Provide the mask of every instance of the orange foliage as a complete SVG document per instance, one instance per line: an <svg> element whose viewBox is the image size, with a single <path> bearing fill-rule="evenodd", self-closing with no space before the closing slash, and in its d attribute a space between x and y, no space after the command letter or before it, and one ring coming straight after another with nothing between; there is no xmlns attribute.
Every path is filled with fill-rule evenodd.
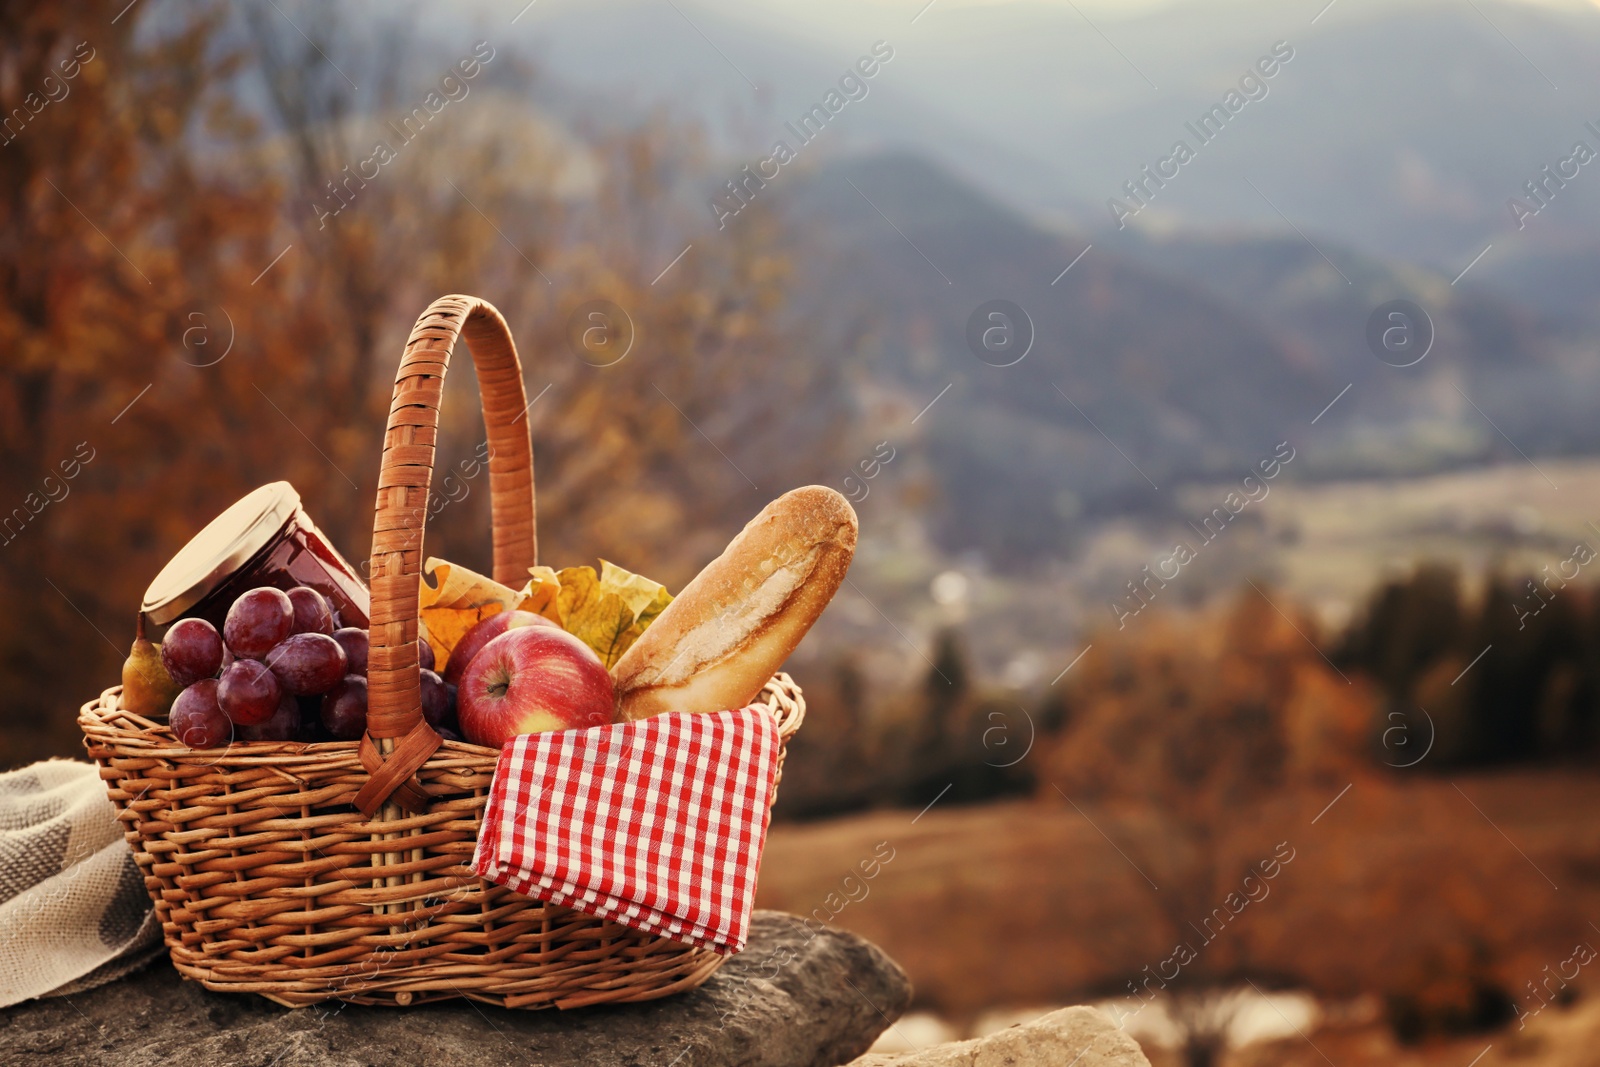
<svg viewBox="0 0 1600 1067"><path fill-rule="evenodd" d="M163 6L159 19L121 3L9 6L0 14L0 109L9 114L88 42L68 94L39 111L0 150L0 438L0 765L77 750L76 706L116 678L144 585L192 532L248 490L277 478L293 482L314 518L354 562L366 557L381 435L395 362L413 319L435 295L480 293L505 311L527 367L545 561L560 567L609 560L680 586L780 487L819 479L836 466L825 448L794 448L795 440L823 440L839 410L829 377L801 355L782 315L787 233L768 208L753 209L733 234L702 238L703 217L674 194L704 163L697 133L664 117L638 128L577 134L536 120L526 101L538 81L508 50L482 66L469 96L441 115L336 216L318 220L329 182L370 153L370 129L407 111L473 44L434 48L391 23L380 46L330 8L296 9L297 30L269 7ZM461 462L483 438L468 361L460 360L447 391L427 550L487 570L488 486ZM637 340L625 361L599 368L577 357L567 338L567 317L578 304L603 297L630 314ZM739 458L737 470L707 444L703 432ZM693 251L662 272L693 238Z"/></svg>
<svg viewBox="0 0 1600 1067"><path fill-rule="evenodd" d="M1369 766L1374 694L1366 681L1342 677L1311 644L1314 624L1304 616L1291 622L1253 590L1244 590L1231 605L1190 616L1156 612L1121 631L1093 635L1094 651L1073 674L1068 694L1070 728L1055 751L1053 766L1065 791L1093 799L1150 801L1171 809L1205 814L1266 795L1290 781L1303 785L1348 781Z"/></svg>
<svg viewBox="0 0 1600 1067"><path fill-rule="evenodd" d="M1395 1023L1420 1030L1478 1025L1503 1016L1524 975L1585 928L1575 900L1558 897L1547 873L1509 842L1469 794L1415 769L1389 774L1378 760L1380 690L1361 673L1341 674L1317 649L1326 639L1311 619L1280 596L1246 589L1229 605L1189 615L1150 613L1120 632L1097 634L1067 696L1069 725L1049 757L1054 783L1152 883L1147 907L1162 919L1166 937L1196 950L1169 995L1243 982L1300 985L1335 997L1375 991L1387 997ZM1218 909L1252 876L1265 891L1232 919ZM1283 847L1295 855L1274 878L1262 877L1262 859ZM1227 921L1220 937L1196 929L1214 914ZM1061 801L1049 784L1040 797Z"/></svg>

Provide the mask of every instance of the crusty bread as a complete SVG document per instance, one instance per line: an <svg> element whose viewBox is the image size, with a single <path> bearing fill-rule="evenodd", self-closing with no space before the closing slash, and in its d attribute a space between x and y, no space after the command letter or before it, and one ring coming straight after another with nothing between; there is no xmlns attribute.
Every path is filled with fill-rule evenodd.
<svg viewBox="0 0 1600 1067"><path fill-rule="evenodd" d="M838 492L819 485L790 491L765 507L684 589L612 668L618 696L619 718L633 720L671 711L710 711L747 706L793 650L835 594L852 559L857 539L857 518L849 502Z"/></svg>

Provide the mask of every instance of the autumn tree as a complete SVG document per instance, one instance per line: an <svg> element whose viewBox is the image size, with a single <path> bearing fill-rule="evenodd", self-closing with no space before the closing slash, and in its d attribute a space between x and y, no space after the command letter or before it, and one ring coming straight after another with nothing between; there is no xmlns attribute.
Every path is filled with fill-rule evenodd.
<svg viewBox="0 0 1600 1067"><path fill-rule="evenodd" d="M844 395L829 360L814 358L822 334L790 314L784 292L795 239L775 205L749 210L728 233L709 232L691 194L717 167L694 127L658 116L582 125L541 106L539 77L507 47L464 30L459 40L424 41L405 19L376 9L358 24L315 4L91 5L0 12L0 102L12 117L0 149L0 428L9 454L0 476L6 516L0 594L14 609L0 615L0 681L8 688L5 762L78 748L72 711L115 677L142 590L173 550L231 501L265 481L291 480L312 514L355 562L366 557L382 426L395 362L412 322L429 300L447 291L481 293L506 312L527 368L544 552L557 565L606 557L681 586L766 501L797 482L827 480ZM483 439L468 362L460 359L447 394L428 550L487 569L488 488L460 468ZM632 350L611 365L574 346L568 326L575 309L607 299L631 320ZM378 140L395 154L370 168Z"/></svg>
<svg viewBox="0 0 1600 1067"><path fill-rule="evenodd" d="M272 102L271 124L286 147L287 211L302 214L311 255L297 298L313 306L328 306L324 350L338 351L332 383L367 402L356 411L378 425L388 393L360 382L385 378L411 319L434 294L465 289L485 295L507 315L527 369L544 553L558 563L592 562L599 555L684 583L765 502L795 484L824 479L835 464L828 448L794 448L795 441L827 441L841 419L843 395L829 359L815 358L816 332L784 319L792 232L775 209L761 204L726 233L704 231L699 204L682 195L715 165L699 130L659 111L636 123L555 126L537 73L506 46L464 35L453 53L427 46L383 20L375 47L368 26L313 7L293 28L268 5L249 6L250 39ZM430 544L476 563L486 558L487 492L438 496ZM482 434L468 374L456 374L446 404L442 471L468 458ZM344 469L372 467L372 440L348 410L332 409L306 430ZM396 153L370 182L349 171L372 156L380 143ZM445 94L440 112L412 135L428 93ZM597 350L583 348L594 307L606 307ZM321 364L305 367L305 385L326 389L331 371ZM397 71L429 72L407 83Z"/></svg>
<svg viewBox="0 0 1600 1067"><path fill-rule="evenodd" d="M257 209L271 191L247 176L219 179L196 158L199 139L223 146L249 133L239 113L209 91L234 72L239 57L213 47L222 12L205 7L141 35L136 16L117 18L120 4L9 5L0 11L0 107L7 117L0 153L0 350L6 353L0 384L0 431L8 461L0 467L0 498L5 515L0 624L0 669L11 723L3 759L75 748L71 709L92 695L90 678L113 680L145 579L194 514L216 504L206 467L231 450L223 432L245 430L218 410L214 385L196 367L206 331L216 352L227 343L217 309L269 259L271 220ZM240 307L233 327L247 332L254 323Z"/></svg>
<svg viewBox="0 0 1600 1067"><path fill-rule="evenodd" d="M1388 716L1434 723L1437 733L1436 756L1426 767L1432 769L1543 758L1580 758L1591 752L1596 741L1595 718L1600 701L1600 631L1592 589L1551 572L1512 579L1498 572L1487 575L1480 592L1470 603L1460 594L1457 572L1438 564L1422 564L1408 575L1383 583L1342 637L1336 658L1346 669L1373 677L1382 687Z"/></svg>
<svg viewBox="0 0 1600 1067"><path fill-rule="evenodd" d="M1048 756L1052 781L1041 789L1045 799L1070 804L1114 839L1150 886L1151 900L1176 950L1107 994L1161 999L1183 1035L1185 1064L1206 1067L1217 1062L1239 1001L1228 993L1249 978L1277 984L1286 976L1255 951L1248 897L1286 862L1279 848L1295 849L1276 819L1256 817L1287 791L1323 787L1330 796L1363 770L1373 708L1366 687L1348 684L1308 641L1316 628L1305 616L1285 617L1259 590L1245 589L1232 604L1189 617L1166 611L1142 617L1137 628L1093 635L1093 652L1074 673L1066 697L1070 725Z"/></svg>

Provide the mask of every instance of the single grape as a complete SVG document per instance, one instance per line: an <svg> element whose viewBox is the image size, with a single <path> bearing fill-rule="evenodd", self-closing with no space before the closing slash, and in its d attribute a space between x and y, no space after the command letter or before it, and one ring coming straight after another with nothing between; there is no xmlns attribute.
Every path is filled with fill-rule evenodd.
<svg viewBox="0 0 1600 1067"><path fill-rule="evenodd" d="M346 673L365 677L367 673L369 649L369 635L367 630L355 627L346 627L336 630L332 635L345 651L347 659Z"/></svg>
<svg viewBox="0 0 1600 1067"><path fill-rule="evenodd" d="M443 740L460 742L463 740L459 733L454 729L448 726L435 727L435 731Z"/></svg>
<svg viewBox="0 0 1600 1067"><path fill-rule="evenodd" d="M330 635L334 632L333 616L327 600L322 593L309 587L301 586L290 589L287 594L293 606L293 633L314 633Z"/></svg>
<svg viewBox="0 0 1600 1067"><path fill-rule="evenodd" d="M182 691L176 699L170 712L169 727L179 741L193 748L211 748L227 743L232 737L233 725L220 708L217 695L219 684L217 680L207 678L196 682Z"/></svg>
<svg viewBox="0 0 1600 1067"><path fill-rule="evenodd" d="M295 740L301 727L300 709L294 696L286 692L281 695L277 708L269 719L261 723L241 726L239 732L242 739L248 741L286 741Z"/></svg>
<svg viewBox="0 0 1600 1067"><path fill-rule="evenodd" d="M298 633L292 635L268 653L265 662L285 690L297 696L327 693L347 674L347 656L342 646L333 637L318 633Z"/></svg>
<svg viewBox="0 0 1600 1067"><path fill-rule="evenodd" d="M259 660L292 633L294 619L294 606L287 594L277 588L261 587L247 591L235 600L225 619L223 635L229 648L240 658Z"/></svg>
<svg viewBox="0 0 1600 1067"><path fill-rule="evenodd" d="M424 719L435 728L449 724L454 718L447 687L438 674L431 670L422 670L421 675L421 707Z"/></svg>
<svg viewBox="0 0 1600 1067"><path fill-rule="evenodd" d="M334 739L345 741L358 740L365 734L368 703L368 688L366 678L354 675L348 675L323 697L321 712L322 724Z"/></svg>
<svg viewBox="0 0 1600 1067"><path fill-rule="evenodd" d="M426 638L419 636L417 640L418 644L418 660L420 668L425 671L434 671L436 663L436 657L431 645Z"/></svg>
<svg viewBox="0 0 1600 1067"><path fill-rule="evenodd" d="M178 621L168 630L161 644L161 661L176 685L187 687L203 679L214 677L221 667L225 650L222 638L210 622L198 618L187 618Z"/></svg>
<svg viewBox="0 0 1600 1067"><path fill-rule="evenodd" d="M282 689L277 679L265 665L254 659L238 659L223 675L218 685L217 700L224 714L236 724L243 726L263 723L270 719L278 709L282 695Z"/></svg>

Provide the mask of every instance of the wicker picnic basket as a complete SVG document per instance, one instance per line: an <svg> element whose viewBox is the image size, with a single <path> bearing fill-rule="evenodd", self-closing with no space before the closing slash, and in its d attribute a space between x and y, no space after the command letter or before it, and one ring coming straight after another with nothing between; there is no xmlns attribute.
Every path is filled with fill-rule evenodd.
<svg viewBox="0 0 1600 1067"><path fill-rule="evenodd" d="M165 723L117 710L117 687L82 707L79 722L136 854L177 970L212 990L257 993L291 1007L329 1000L401 1006L460 996L510 1007L543 1008L653 999L700 985L724 957L527 897L477 879L469 867L498 752L481 746L441 740L422 720L416 643L421 550L443 382L454 342L463 336L475 362L489 441L495 579L516 588L525 581L536 552L532 456L520 362L502 316L486 301L449 295L433 303L415 324L398 371L385 437L373 534L368 736L358 743L237 742L202 751L179 744ZM779 673L758 696L788 741L804 717L804 699L791 679Z"/></svg>

